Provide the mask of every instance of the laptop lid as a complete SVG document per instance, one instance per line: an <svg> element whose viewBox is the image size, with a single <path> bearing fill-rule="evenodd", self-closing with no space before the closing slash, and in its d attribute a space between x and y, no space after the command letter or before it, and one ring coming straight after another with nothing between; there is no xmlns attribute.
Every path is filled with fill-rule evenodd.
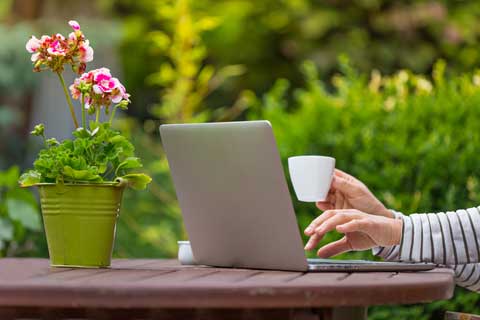
<svg viewBox="0 0 480 320"><path fill-rule="evenodd" d="M186 230L189 236L195 258L201 264L214 266L305 271L308 267L299 230L271 125L268 121L247 121L241 122L189 124L170 124L160 126L160 133L169 164Z"/></svg>

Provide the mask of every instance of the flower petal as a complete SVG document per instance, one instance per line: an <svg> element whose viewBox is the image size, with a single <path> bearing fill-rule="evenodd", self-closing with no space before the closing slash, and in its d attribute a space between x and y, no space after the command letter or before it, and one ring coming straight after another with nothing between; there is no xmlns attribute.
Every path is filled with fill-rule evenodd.
<svg viewBox="0 0 480 320"><path fill-rule="evenodd" d="M28 41L26 44L26 49L29 53L33 53L37 51L37 50L41 45L41 41L34 36L32 36Z"/></svg>
<svg viewBox="0 0 480 320"><path fill-rule="evenodd" d="M35 62L39 59L40 53L34 53L33 55L32 53L31 60L33 62Z"/></svg>
<svg viewBox="0 0 480 320"><path fill-rule="evenodd" d="M80 30L80 26L78 22L74 20L71 20L67 23L72 27L72 29L76 31L79 30Z"/></svg>
<svg viewBox="0 0 480 320"><path fill-rule="evenodd" d="M100 86L99 85L95 85L94 84L93 89L96 94L102 94L103 92Z"/></svg>

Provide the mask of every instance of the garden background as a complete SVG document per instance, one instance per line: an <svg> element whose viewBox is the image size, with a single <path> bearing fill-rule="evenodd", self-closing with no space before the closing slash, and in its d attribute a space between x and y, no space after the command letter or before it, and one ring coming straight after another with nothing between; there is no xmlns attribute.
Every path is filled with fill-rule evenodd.
<svg viewBox="0 0 480 320"><path fill-rule="evenodd" d="M388 207L407 213L444 211L480 205L480 60L480 1L296 0L102 0L80 1L61 0L1 0L0 5L0 250L2 256L48 256L35 193L18 188L16 181L20 171L30 166L33 156L41 145L27 135L37 121L46 122L48 136L68 137L71 130L68 111L62 99L60 87L46 74L33 74L25 44L29 36L67 29L66 20L77 19L96 51L94 67L109 59L132 96L132 106L116 125L131 137L148 172L155 179L146 192L126 192L118 227L114 253L116 257L175 257L177 240L186 238L157 128L162 123L267 119L272 122L283 161L289 156L308 153L329 155L337 158L337 166L363 180ZM425 305L372 307L370 319L440 319L446 309L480 314L480 295L458 288L454 299ZM293 198L301 229L319 212L311 205L298 203ZM370 252L344 255L371 259ZM331 234L326 241L339 236Z"/></svg>

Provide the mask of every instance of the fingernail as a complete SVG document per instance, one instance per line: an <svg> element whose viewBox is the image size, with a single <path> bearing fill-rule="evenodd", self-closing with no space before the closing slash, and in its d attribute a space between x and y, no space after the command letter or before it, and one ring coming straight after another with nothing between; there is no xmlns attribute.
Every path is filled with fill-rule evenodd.
<svg viewBox="0 0 480 320"><path fill-rule="evenodd" d="M312 246L311 239L309 239L306 244L305 246L305 250L310 250Z"/></svg>
<svg viewBox="0 0 480 320"><path fill-rule="evenodd" d="M306 228L304 232L306 233L310 233L312 230L312 229L310 226Z"/></svg>

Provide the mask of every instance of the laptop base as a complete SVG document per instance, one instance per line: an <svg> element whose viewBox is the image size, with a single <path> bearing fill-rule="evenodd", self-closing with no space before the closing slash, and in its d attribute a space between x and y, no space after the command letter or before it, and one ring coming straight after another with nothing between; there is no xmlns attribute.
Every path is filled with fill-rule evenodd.
<svg viewBox="0 0 480 320"><path fill-rule="evenodd" d="M359 260L345 260L323 259L307 259L308 263L308 271L313 272L366 272L370 271L387 272L412 271L425 271L433 269L437 266L431 263L416 263L394 262Z"/></svg>

